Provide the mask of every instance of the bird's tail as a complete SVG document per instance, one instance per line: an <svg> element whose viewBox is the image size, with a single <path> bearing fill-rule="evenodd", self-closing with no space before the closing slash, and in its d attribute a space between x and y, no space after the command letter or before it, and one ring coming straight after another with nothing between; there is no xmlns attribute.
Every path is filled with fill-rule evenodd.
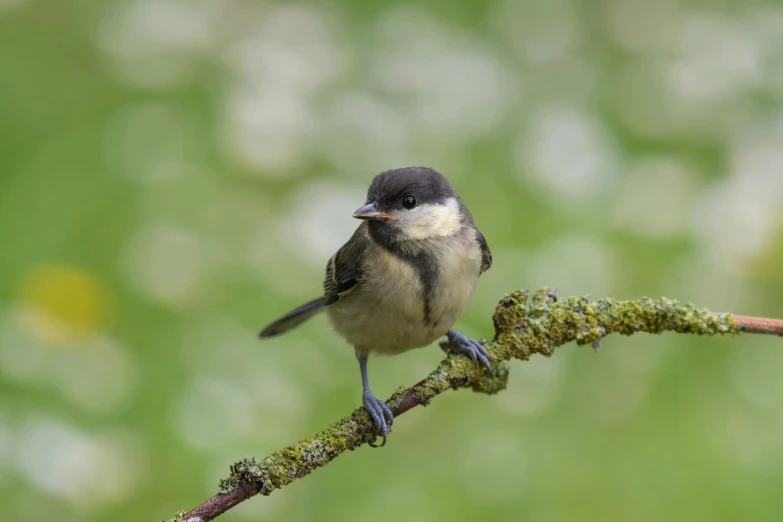
<svg viewBox="0 0 783 522"><path fill-rule="evenodd" d="M262 330L259 336L262 339L270 338L286 332L298 326L323 310L325 303L325 297L320 297L302 305L292 310L280 318L271 323Z"/></svg>

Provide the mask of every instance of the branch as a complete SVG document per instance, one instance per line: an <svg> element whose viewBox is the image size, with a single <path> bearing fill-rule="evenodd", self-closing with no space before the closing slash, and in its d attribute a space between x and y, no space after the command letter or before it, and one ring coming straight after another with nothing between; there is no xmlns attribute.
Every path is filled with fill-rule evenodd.
<svg viewBox="0 0 783 522"><path fill-rule="evenodd" d="M628 335L638 332L658 334L665 331L703 335L737 335L742 332L783 336L783 320L714 313L664 298L656 301L648 298L632 301L605 299L593 301L588 297L573 297L557 300L554 290L545 288L533 293L518 291L506 296L498 305L494 316L495 338L485 343L496 372L491 376L467 357L453 354L449 355L423 380L408 389L398 389L387 402L395 418L418 405L427 405L432 398L449 389L470 388L478 392L493 394L505 389L509 370L504 362L512 359L525 360L535 353L550 357L558 347L573 341L580 345L591 344L596 348L601 338L613 333ZM220 482L220 492L191 511L178 513L171 522L208 522L256 494L267 495L327 464L347 450L353 450L375 439L373 424L364 408L360 408L321 432L257 461L252 458L240 460L230 467L230 476Z"/></svg>

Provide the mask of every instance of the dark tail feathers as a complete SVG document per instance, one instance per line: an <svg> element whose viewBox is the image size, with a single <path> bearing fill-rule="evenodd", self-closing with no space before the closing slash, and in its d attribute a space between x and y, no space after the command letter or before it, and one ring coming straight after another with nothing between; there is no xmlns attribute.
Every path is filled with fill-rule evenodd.
<svg viewBox="0 0 783 522"><path fill-rule="evenodd" d="M322 311L325 305L325 298L321 297L304 304L292 310L263 329L259 336L261 339L270 338L286 332L300 325L318 313Z"/></svg>

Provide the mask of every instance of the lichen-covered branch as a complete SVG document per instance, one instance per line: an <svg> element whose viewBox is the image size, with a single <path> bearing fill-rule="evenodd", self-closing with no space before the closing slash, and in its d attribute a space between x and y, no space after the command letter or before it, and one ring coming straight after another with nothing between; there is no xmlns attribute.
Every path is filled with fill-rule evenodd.
<svg viewBox="0 0 783 522"><path fill-rule="evenodd" d="M664 298L659 300L644 298L634 301L620 301L612 299L592 300L588 297L572 297L558 300L553 289L544 288L535 292L518 291L508 295L498 304L494 317L495 337L486 343L495 370L493 376L465 356L450 354L423 380L409 388L397 390L387 402L396 417L418 405L427 405L432 398L449 389L471 388L475 391L491 394L504 390L508 377L508 369L504 362L512 359L525 360L536 353L549 357L559 347L570 342L597 345L601 338L613 333L628 335L638 332L657 334L666 331L700 335L737 334L741 332L773 334L783 336L783 320L719 314ZM221 481L219 493L193 510L177 514L173 521L207 522L256 494L267 495L327 464L342 453L374 440L374 427L366 411L361 408L321 432L257 461L252 458L240 460L231 466L229 477Z"/></svg>

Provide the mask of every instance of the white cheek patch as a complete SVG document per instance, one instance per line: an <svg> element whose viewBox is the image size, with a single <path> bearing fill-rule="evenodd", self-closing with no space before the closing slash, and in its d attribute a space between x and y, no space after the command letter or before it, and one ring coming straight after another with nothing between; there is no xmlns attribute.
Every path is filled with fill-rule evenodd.
<svg viewBox="0 0 783 522"><path fill-rule="evenodd" d="M458 201L450 197L444 204L430 204L417 207L400 215L397 222L403 232L407 238L417 240L454 235L461 228L461 218Z"/></svg>

